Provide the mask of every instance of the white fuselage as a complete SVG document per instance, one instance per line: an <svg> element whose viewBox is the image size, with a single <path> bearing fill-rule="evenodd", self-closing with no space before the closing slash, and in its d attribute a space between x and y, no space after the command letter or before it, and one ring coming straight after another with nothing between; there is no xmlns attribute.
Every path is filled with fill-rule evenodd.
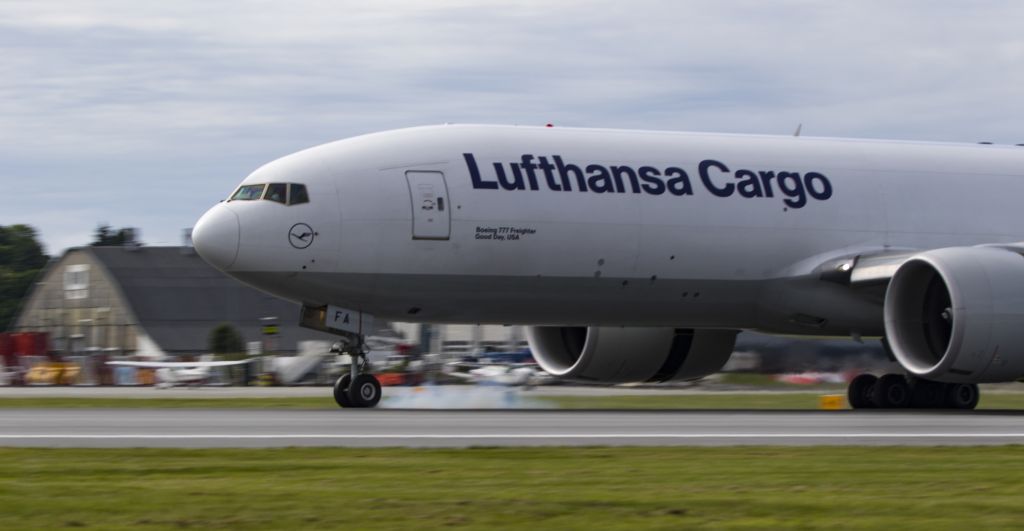
<svg viewBox="0 0 1024 531"><path fill-rule="evenodd" d="M242 184L301 183L308 187L309 203L289 205L267 200L227 200L215 206L196 225L193 238L201 255L223 271L271 293L311 305L339 304L387 319L407 321L555 325L683 326L694 328L753 328L780 333L826 335L882 335L882 301L816 278L814 269L831 258L891 250L1022 241L1024 216L1016 204L1024 192L1024 147L710 134L498 126L453 125L406 129L357 137L313 148L269 163L248 176Z"/></svg>
<svg viewBox="0 0 1024 531"><path fill-rule="evenodd" d="M161 387L173 387L177 385L201 385L207 382L210 377L210 369L206 367L197 367L193 368L160 368L156 369L157 385Z"/></svg>

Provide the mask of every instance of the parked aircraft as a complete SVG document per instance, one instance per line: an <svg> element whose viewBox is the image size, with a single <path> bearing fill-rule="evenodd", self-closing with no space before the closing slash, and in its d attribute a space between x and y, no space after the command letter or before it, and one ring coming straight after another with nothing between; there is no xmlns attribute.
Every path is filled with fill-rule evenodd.
<svg viewBox="0 0 1024 531"><path fill-rule="evenodd" d="M524 387L528 388L548 382L552 377L538 368L536 364L477 364L473 366L468 366L464 363L458 362L452 362L444 366L444 373L448 375L482 385L492 385L518 387Z"/></svg>
<svg viewBox="0 0 1024 531"><path fill-rule="evenodd" d="M462 358L467 361L475 361L484 364L501 364L505 365L514 364L522 364L537 365L529 349L521 349L512 351L484 350Z"/></svg>
<svg viewBox="0 0 1024 531"><path fill-rule="evenodd" d="M606 383L695 379L716 372L730 356L738 329L753 329L778 334L882 339L904 373L855 377L848 390L852 407L975 407L980 382L1014 381L1024 377L1024 212L1018 202L1024 191L1024 147L942 143L511 126L451 125L405 129L356 137L302 151L260 167L198 221L192 234L196 249L210 264L251 285L303 304L302 325L349 336L357 347L370 318L441 323L524 324L536 362L554 377ZM381 398L379 384L356 363L334 386L339 405L372 406Z"/></svg>
<svg viewBox="0 0 1024 531"><path fill-rule="evenodd" d="M202 360L193 362L147 361L111 361L106 363L109 365L156 369L155 374L158 388L167 388L179 385L197 386L208 382L211 377L211 369L215 367L221 367L245 364L252 362L255 358L230 361L213 361L211 356L203 356Z"/></svg>

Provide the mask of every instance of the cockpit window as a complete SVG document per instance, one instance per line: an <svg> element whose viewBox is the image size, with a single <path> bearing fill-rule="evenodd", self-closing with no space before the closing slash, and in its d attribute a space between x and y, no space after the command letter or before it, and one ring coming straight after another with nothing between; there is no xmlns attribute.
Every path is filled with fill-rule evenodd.
<svg viewBox="0 0 1024 531"><path fill-rule="evenodd" d="M307 190L305 185L301 184L294 184L290 184L290 192L289 205L293 205L303 203L308 203L309 201Z"/></svg>
<svg viewBox="0 0 1024 531"><path fill-rule="evenodd" d="M263 191L266 185L262 184L258 184L256 185L244 185L238 188L238 190L231 196L230 200L259 200L263 194Z"/></svg>
<svg viewBox="0 0 1024 531"><path fill-rule="evenodd" d="M277 202L284 204L286 203L287 185L283 183L271 183L267 186L267 190L264 199Z"/></svg>
<svg viewBox="0 0 1024 531"><path fill-rule="evenodd" d="M231 196L229 200L257 200L261 199L273 201L283 204L292 205L305 203L309 202L308 193L305 185L292 183L272 183L268 184L256 184L240 186L235 193Z"/></svg>

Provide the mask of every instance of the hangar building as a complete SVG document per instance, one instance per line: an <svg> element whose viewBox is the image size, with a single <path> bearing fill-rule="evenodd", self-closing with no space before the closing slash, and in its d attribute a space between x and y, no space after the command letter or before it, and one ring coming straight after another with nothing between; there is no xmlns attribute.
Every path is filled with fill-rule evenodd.
<svg viewBox="0 0 1024 531"><path fill-rule="evenodd" d="M12 331L17 332L37 331L50 333L50 351L66 354L102 351L115 355L137 355L151 357L196 355L209 352L208 337L213 328L223 323L231 324L248 344L259 343L261 350L284 354L296 353L300 340L335 340L333 336L297 326L299 305L269 295L224 275L209 265L189 247L149 247L130 245L113 247L74 247L47 266L24 301ZM278 334L266 337L263 327L275 323Z"/></svg>

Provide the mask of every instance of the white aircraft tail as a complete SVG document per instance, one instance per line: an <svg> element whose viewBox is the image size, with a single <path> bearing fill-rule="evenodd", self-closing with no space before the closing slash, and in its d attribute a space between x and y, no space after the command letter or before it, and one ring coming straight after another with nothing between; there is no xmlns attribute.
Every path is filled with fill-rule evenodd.
<svg viewBox="0 0 1024 531"><path fill-rule="evenodd" d="M277 381L283 385L292 385L300 380L319 365L329 350L329 344L322 345L318 344L324 342L302 342L303 351L298 355L293 357L283 358L277 358L275 361L275 367L277 374ZM309 345L309 343L318 343L315 345Z"/></svg>

